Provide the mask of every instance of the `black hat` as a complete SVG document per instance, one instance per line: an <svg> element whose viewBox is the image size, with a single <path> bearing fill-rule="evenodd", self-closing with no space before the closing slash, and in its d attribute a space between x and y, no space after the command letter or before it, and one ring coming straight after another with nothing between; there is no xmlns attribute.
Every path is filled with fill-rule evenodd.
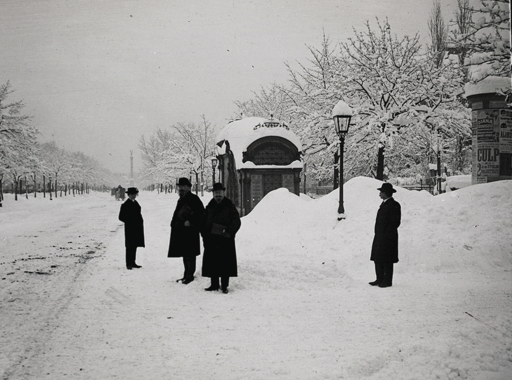
<svg viewBox="0 0 512 380"><path fill-rule="evenodd" d="M213 186L213 191L223 190L224 192L225 188L222 183L215 183Z"/></svg>
<svg viewBox="0 0 512 380"><path fill-rule="evenodd" d="M383 183L381 187L377 189L383 192L387 195L390 196L397 191L393 188L392 184L388 183Z"/></svg>
<svg viewBox="0 0 512 380"><path fill-rule="evenodd" d="M135 187L129 187L126 192L128 194L135 194L139 193L139 190Z"/></svg>
<svg viewBox="0 0 512 380"><path fill-rule="evenodd" d="M178 186L187 186L192 187L192 185L188 178L184 177L180 177L178 181Z"/></svg>

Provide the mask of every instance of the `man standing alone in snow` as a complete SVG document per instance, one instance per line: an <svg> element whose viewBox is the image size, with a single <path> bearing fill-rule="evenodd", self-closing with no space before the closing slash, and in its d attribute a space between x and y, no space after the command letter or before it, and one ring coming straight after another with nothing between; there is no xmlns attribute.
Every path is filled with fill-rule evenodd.
<svg viewBox="0 0 512 380"><path fill-rule="evenodd" d="M137 247L145 247L144 234L143 219L141 213L141 207L135 199L139 191L134 187L130 187L127 191L128 198L121 206L119 216L119 220L124 223L126 255L126 266L128 270L135 268L139 268L142 266L136 265L136 253Z"/></svg>
<svg viewBox="0 0 512 380"><path fill-rule="evenodd" d="M375 226L375 234L372 246L371 259L375 264L376 280L368 284L373 286L378 286L382 288L392 286L393 270L393 265L398 262L398 228L401 222L401 206L391 195L396 192L391 183L384 183L380 188L376 189L380 191L380 197L383 201L378 211Z"/></svg>

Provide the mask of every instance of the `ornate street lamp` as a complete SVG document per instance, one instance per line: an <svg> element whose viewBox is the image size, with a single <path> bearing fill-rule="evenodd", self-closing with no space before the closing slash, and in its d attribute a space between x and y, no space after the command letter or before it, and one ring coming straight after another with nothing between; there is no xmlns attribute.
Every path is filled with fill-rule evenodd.
<svg viewBox="0 0 512 380"><path fill-rule="evenodd" d="M352 110L350 106L346 103L341 100L335 105L332 112L332 116L334 121L335 130L340 140L339 165L339 171L340 175L339 184L339 196L338 219L339 220L345 219L345 212L343 202L343 164L344 142L345 136L348 131L350 125L350 121L352 116Z"/></svg>
<svg viewBox="0 0 512 380"><path fill-rule="evenodd" d="M218 162L218 159L214 157L211 160L213 172L212 177L212 189L215 182L215 178L216 178L215 174L215 170Z"/></svg>

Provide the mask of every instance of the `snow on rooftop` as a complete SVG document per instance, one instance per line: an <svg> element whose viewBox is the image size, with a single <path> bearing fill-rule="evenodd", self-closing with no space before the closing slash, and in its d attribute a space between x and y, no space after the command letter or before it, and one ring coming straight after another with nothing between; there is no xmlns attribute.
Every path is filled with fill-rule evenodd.
<svg viewBox="0 0 512 380"><path fill-rule="evenodd" d="M481 94L486 94L499 93L511 89L511 78L505 77L490 76L474 84L470 82L465 84L465 97Z"/></svg>
<svg viewBox="0 0 512 380"><path fill-rule="evenodd" d="M217 137L217 144L223 143L217 146L217 154L221 155L225 153L225 146L224 141L228 141L235 160L236 168L239 169L245 164L242 161L243 157L243 153L247 150L248 146L257 140L266 137L280 137L289 141L295 145L300 152L303 148L300 140L296 134L290 130L287 126L276 121L258 117L250 117L231 122L220 131Z"/></svg>

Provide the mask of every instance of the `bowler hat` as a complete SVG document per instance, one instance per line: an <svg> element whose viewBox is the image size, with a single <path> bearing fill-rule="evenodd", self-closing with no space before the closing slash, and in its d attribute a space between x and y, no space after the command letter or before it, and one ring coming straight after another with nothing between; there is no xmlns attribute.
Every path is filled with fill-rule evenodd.
<svg viewBox="0 0 512 380"><path fill-rule="evenodd" d="M381 187L377 189L383 192L389 196L393 195L391 194L394 193L397 191L393 188L392 184L388 183L383 183Z"/></svg>
<svg viewBox="0 0 512 380"><path fill-rule="evenodd" d="M188 178L184 177L180 177L178 181L178 186L187 186L192 187L192 185Z"/></svg>
<svg viewBox="0 0 512 380"><path fill-rule="evenodd" d="M129 187L126 192L128 194L135 194L139 193L139 190L135 187Z"/></svg>
<svg viewBox="0 0 512 380"><path fill-rule="evenodd" d="M213 191L225 190L225 188L222 183L215 183L213 186Z"/></svg>

